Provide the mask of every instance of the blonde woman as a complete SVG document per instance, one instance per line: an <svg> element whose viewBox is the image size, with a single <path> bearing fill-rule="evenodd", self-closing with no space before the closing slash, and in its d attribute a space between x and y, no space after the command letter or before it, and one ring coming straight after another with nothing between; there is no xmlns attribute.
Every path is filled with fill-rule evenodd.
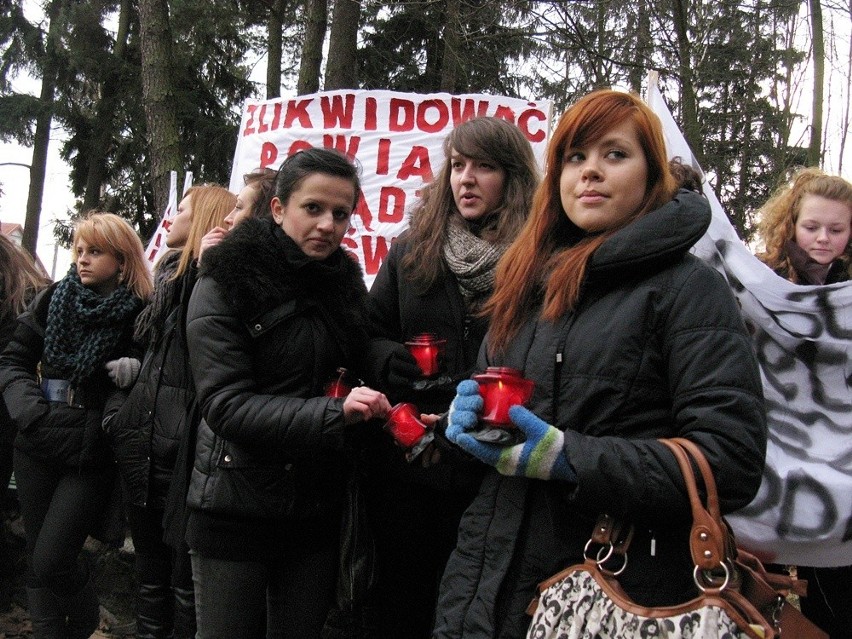
<svg viewBox="0 0 852 639"><path fill-rule="evenodd" d="M187 456L192 449L189 441L197 424L194 384L189 368L185 329L186 308L197 278L198 262L204 251L222 238L224 219L234 207L236 197L222 186L204 185L190 188L180 203L166 240L168 246L175 250L165 255L157 265L155 294L152 301L136 321L136 336L148 351L139 378L127 397L117 396L105 412L104 423L114 449L122 480L124 500L134 544L137 587L136 614L136 638L141 639L188 639L195 636L194 596L188 550L183 540Z"/></svg>
<svg viewBox="0 0 852 639"><path fill-rule="evenodd" d="M852 184L838 176L830 176L816 168L805 168L795 174L791 182L781 187L761 209L760 234L765 243L765 252L757 256L778 274L794 283L817 285L836 283L850 279L849 267L852 254L852 231Z"/></svg>
<svg viewBox="0 0 852 639"><path fill-rule="evenodd" d="M101 432L101 416L106 399L116 389L106 365L133 354L133 324L152 288L141 242L127 222L112 213L93 213L77 224L73 238L72 254L74 261L66 277L39 294L27 311L19 317L15 333L0 358L0 386L11 418L18 431L15 441L14 468L26 535L28 561L26 587L34 637L41 639L89 637L98 625L98 601L85 566L79 562L79 553L94 521L98 521L113 485L112 458Z"/></svg>
<svg viewBox="0 0 852 639"><path fill-rule="evenodd" d="M816 168L806 168L797 172L789 183L782 186L762 208L760 232L767 250L758 257L779 275L796 284L809 285L831 284L849 281L852 246L852 184L841 177L828 175ZM798 566L798 576L808 581L808 596L801 600L801 610L811 620L835 638L847 636L852 620L852 608L849 603L852 592L852 566L828 567Z"/></svg>

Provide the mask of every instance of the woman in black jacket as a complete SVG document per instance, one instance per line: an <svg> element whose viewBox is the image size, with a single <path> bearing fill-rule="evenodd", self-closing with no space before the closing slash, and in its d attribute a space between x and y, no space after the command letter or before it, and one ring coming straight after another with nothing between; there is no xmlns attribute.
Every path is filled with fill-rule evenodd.
<svg viewBox="0 0 852 639"><path fill-rule="evenodd" d="M796 173L788 184L783 185L761 209L759 232L765 244L765 252L757 256L780 276L794 283L804 285L823 285L849 281L852 267L852 184L838 176L831 176L816 168L805 168ZM852 566L826 567L797 566L798 576L808 581L808 596L801 599L801 612L836 639L848 637L852 623Z"/></svg>
<svg viewBox="0 0 852 639"><path fill-rule="evenodd" d="M367 338L366 291L359 266L339 246L360 193L357 169L341 154L327 149L309 149L295 154L281 165L271 206L273 219L246 219L205 256L201 275L190 301L187 330L190 361L202 416L188 496L189 513L187 538L191 551L199 638L318 637L334 598L340 521L347 468L346 443L359 429L352 426L374 417L383 417L390 408L385 395L365 387L354 388L346 398L323 397L323 388L341 366L359 372Z"/></svg>
<svg viewBox="0 0 852 639"><path fill-rule="evenodd" d="M635 527L627 567L617 580L639 605L671 605L694 596L693 565L689 554L690 506L674 456L657 438L684 436L701 447L714 471L724 512L747 505L759 488L765 453L766 425L758 366L735 300L722 277L688 252L710 224L709 206L701 195L674 189L659 119L636 96L603 90L584 97L564 113L549 144L545 177L526 225L498 267L495 293L486 306L492 321L480 365L514 367L535 384L529 407L513 406L509 414L523 442L504 446L476 439L482 402L476 381L463 380L451 408L446 437L491 468L460 526L458 543L442 579L434 637L521 639L531 624L525 611L541 581L566 567L581 562L597 516L606 513ZM583 627L582 636L596 635L595 616L563 619Z"/></svg>
<svg viewBox="0 0 852 639"><path fill-rule="evenodd" d="M113 481L113 460L101 430L102 407L116 387L109 377L118 358L133 356L133 323L152 289L140 239L124 220L113 214L93 213L76 226L72 247L74 262L64 279L42 292L20 318L14 335L0 359L0 384L10 416L18 430L15 441L14 468L25 527L28 554L27 593L34 638L88 638L98 625L98 602L86 569L77 560L85 540L106 505Z"/></svg>
<svg viewBox="0 0 852 639"><path fill-rule="evenodd" d="M29 255L4 236L0 235L0 353L4 349L13 336L17 323L17 319L38 292L50 284L50 280L38 269ZM13 472L13 443L16 432L14 424L10 419L1 395L0 396L0 508L8 509L7 489ZM5 609L11 601L15 569L6 535L0 535L0 609Z"/></svg>
<svg viewBox="0 0 852 639"><path fill-rule="evenodd" d="M127 395L118 392L104 413L104 427L114 451L122 481L123 497L134 546L136 589L136 639L192 639L195 635L195 614L190 559L184 539L184 517L187 465L179 453L198 421L194 385L189 366L185 332L186 308L197 277L197 264L204 248L220 240L224 220L235 204L236 197L220 185L203 185L189 188L181 201L166 238L166 244L171 250L157 263L155 292L152 301L138 317L135 330L136 339L147 348L144 363L136 383Z"/></svg>
<svg viewBox="0 0 852 639"><path fill-rule="evenodd" d="M538 180L538 168L529 142L517 127L503 119L480 116L458 126L443 140L444 164L412 212L409 229L393 244L370 290L370 315L373 338L370 366L380 388L395 401L413 402L422 413L445 413L459 381L471 376L488 321L479 311L492 290L496 263L524 224ZM459 519L477 490L478 473L468 478L446 463L423 468L419 460L409 465L388 437L377 443L368 486L369 519L376 538L377 564L374 604L379 637L429 638L431 630L438 583L449 554L455 545ZM424 332L446 341L439 375L427 381L403 343ZM428 450L424 456L435 456L435 450Z"/></svg>

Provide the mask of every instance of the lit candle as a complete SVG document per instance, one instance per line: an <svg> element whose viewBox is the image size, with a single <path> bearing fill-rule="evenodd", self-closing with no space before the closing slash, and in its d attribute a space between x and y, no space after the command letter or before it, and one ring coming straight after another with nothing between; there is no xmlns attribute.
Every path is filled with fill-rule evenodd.
<svg viewBox="0 0 852 639"><path fill-rule="evenodd" d="M530 400L534 386L533 382L522 377L520 372L514 369L501 367L488 367L484 373L472 376L474 380L478 382L484 405L481 420L490 426L497 428L512 428L513 426L509 417L509 408L514 405L523 405Z"/></svg>
<svg viewBox="0 0 852 639"><path fill-rule="evenodd" d="M390 411L385 427L399 446L405 449L409 449L416 445L428 430L418 416L416 407L410 403L398 403Z"/></svg>
<svg viewBox="0 0 852 639"><path fill-rule="evenodd" d="M431 377L437 375L440 370L440 359L443 354L446 343L446 339L440 339L431 333L424 333L416 336L409 341L405 342L405 345L414 358L425 377Z"/></svg>
<svg viewBox="0 0 852 639"><path fill-rule="evenodd" d="M339 398L344 398L351 392L352 388L344 379L348 379L348 370L342 367L337 369L338 376L329 381L324 388L324 395L328 397Z"/></svg>

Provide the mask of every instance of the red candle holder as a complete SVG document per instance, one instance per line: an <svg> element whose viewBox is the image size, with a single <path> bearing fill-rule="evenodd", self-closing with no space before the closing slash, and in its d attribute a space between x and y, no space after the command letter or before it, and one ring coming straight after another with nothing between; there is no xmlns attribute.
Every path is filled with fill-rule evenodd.
<svg viewBox="0 0 852 639"><path fill-rule="evenodd" d="M392 436L397 445L406 450L406 458L410 461L420 453L433 439L433 432L419 419L418 410L414 404L402 402L394 405L388 415L388 419L384 426L385 430Z"/></svg>
<svg viewBox="0 0 852 639"><path fill-rule="evenodd" d="M491 427L509 429L514 427L509 417L509 408L514 405L524 405L531 398L534 386L533 382L522 377L521 372L512 368L498 367L488 367L484 373L472 376L479 385L484 404L481 420Z"/></svg>
<svg viewBox="0 0 852 639"><path fill-rule="evenodd" d="M353 387L346 368L341 367L337 369L338 375L327 383L324 389L324 395L328 397L339 398L345 398L351 391Z"/></svg>
<svg viewBox="0 0 852 639"><path fill-rule="evenodd" d="M443 355L446 344L446 339L437 338L435 334L429 333L422 333L405 342L405 345L416 361L424 377L428 378L437 375L440 371L440 361Z"/></svg>

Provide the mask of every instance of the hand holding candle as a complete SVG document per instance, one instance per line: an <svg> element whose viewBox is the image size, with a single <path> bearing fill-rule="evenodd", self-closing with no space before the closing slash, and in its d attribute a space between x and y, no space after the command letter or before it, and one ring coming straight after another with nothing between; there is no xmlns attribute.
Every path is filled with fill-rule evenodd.
<svg viewBox="0 0 852 639"><path fill-rule="evenodd" d="M534 383L522 377L521 373L515 369L500 367L488 367L484 373L472 376L479 385L484 404L482 414L480 419L492 428L503 428L510 429L514 427L509 416L509 410L511 406L516 405L522 406L528 402L532 395Z"/></svg>
<svg viewBox="0 0 852 639"><path fill-rule="evenodd" d="M343 408L345 423L352 424L375 418L381 418L387 415L391 409L389 402L384 394L365 386L360 386L351 390L344 400Z"/></svg>

